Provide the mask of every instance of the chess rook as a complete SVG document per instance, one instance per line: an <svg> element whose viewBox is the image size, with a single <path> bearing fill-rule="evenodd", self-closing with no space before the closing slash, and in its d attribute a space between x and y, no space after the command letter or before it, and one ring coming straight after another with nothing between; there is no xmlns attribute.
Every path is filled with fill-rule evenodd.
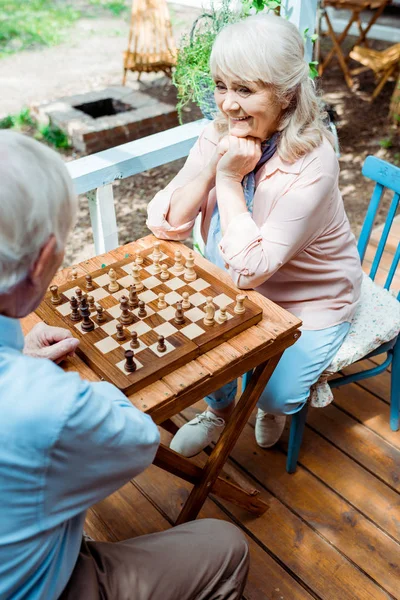
<svg viewBox="0 0 400 600"><path fill-rule="evenodd" d="M119 318L120 322L124 325L129 325L133 322L134 318L133 314L131 313L129 309L128 298L125 296L121 296L120 299L120 308L122 313L120 317Z"/></svg>
<svg viewBox="0 0 400 600"><path fill-rule="evenodd" d="M241 314L245 313L245 311L244 302L247 297L247 296L243 294L240 294L236 296L236 304L234 308L234 312L237 314Z"/></svg>
<svg viewBox="0 0 400 600"><path fill-rule="evenodd" d="M53 285L48 289L50 289L51 297L51 302L53 305L57 305L61 304L62 300L61 296L58 293L58 287L57 285Z"/></svg>
<svg viewBox="0 0 400 600"><path fill-rule="evenodd" d="M185 319L182 308L182 302L177 302L176 305L176 310L175 314L174 321L176 324L181 324L185 323Z"/></svg>
<svg viewBox="0 0 400 600"><path fill-rule="evenodd" d="M127 372L131 373L135 372L136 368L136 365L134 359L134 354L133 350L126 350L125 353L125 361L124 368Z"/></svg>

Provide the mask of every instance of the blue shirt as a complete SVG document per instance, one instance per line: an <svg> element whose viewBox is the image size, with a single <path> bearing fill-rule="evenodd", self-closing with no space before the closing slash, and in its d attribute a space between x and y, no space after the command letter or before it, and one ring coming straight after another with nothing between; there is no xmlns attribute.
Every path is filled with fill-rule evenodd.
<svg viewBox="0 0 400 600"><path fill-rule="evenodd" d="M79 553L86 510L121 486L148 466L153 460L159 441L159 433L151 418L135 408L117 388L106 382L92 383L81 380L78 374L65 372L49 360L28 357L21 353L24 342L19 321L0 316L0 599L57 599L69 580Z"/></svg>

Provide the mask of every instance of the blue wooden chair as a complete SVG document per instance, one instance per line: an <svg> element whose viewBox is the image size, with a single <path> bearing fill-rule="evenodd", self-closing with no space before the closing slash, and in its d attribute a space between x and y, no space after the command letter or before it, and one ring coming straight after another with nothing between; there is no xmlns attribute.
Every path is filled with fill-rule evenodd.
<svg viewBox="0 0 400 600"><path fill-rule="evenodd" d="M400 291L396 299L388 292L400 260L400 242L399 242L383 288L373 283L386 245L391 227L399 205L400 183L400 168L370 155L364 163L362 171L363 175L376 182L358 243L358 251L363 262L377 212L385 189L393 191L394 193L369 274L364 277L361 303L344 344L316 385L321 381L327 386L327 378L350 364L385 353L386 357L383 363L375 367L342 377L329 380L329 388L334 388L374 376L383 372L392 363L391 383L390 427L394 431L399 430L400 409ZM292 416L286 468L289 473L295 472L306 421L308 406L308 402L302 410ZM243 376L243 386L245 387L250 376L250 372ZM373 316L379 315L379 309L383 322ZM368 308L368 301L372 296L373 300ZM368 325L367 331L365 327L366 318ZM360 327L364 319L364 327Z"/></svg>

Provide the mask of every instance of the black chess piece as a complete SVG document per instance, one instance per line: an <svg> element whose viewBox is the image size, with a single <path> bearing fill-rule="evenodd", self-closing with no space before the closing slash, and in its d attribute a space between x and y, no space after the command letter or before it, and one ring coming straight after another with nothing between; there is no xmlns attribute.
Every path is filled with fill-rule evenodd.
<svg viewBox="0 0 400 600"><path fill-rule="evenodd" d="M138 307L139 303L135 285L131 285L129 292L129 308L132 310Z"/></svg>
<svg viewBox="0 0 400 600"><path fill-rule="evenodd" d="M116 336L117 340L122 341L126 339L126 337L123 328L123 324L117 322L116 327L117 332Z"/></svg>
<svg viewBox="0 0 400 600"><path fill-rule="evenodd" d="M144 301L139 301L138 305L139 307L139 309L138 314L139 318L143 318L147 316L147 312L145 308L145 304Z"/></svg>
<svg viewBox="0 0 400 600"><path fill-rule="evenodd" d="M161 353L166 351L165 339L164 336L160 335L158 338L158 339L157 351Z"/></svg>
<svg viewBox="0 0 400 600"><path fill-rule="evenodd" d="M125 353L125 361L124 368L127 372L131 373L135 372L136 368L136 365L134 359L134 354L133 350L126 350Z"/></svg>
<svg viewBox="0 0 400 600"><path fill-rule="evenodd" d="M140 343L138 339L138 335L136 331L132 331L131 335L131 339L130 346L132 349L136 349L140 347Z"/></svg>
<svg viewBox="0 0 400 600"><path fill-rule="evenodd" d="M95 306L97 313L97 322L100 323L105 322L106 318L105 319L104 311L103 307L99 304Z"/></svg>
<svg viewBox="0 0 400 600"><path fill-rule="evenodd" d="M181 324L185 323L184 312L183 314L182 306L182 302L177 302L176 307L176 309L174 321L177 324Z"/></svg>
<svg viewBox="0 0 400 600"><path fill-rule="evenodd" d="M132 314L129 309L128 298L125 296L121 296L120 299L120 308L122 312L121 317L120 315L119 321L124 325L129 325L133 323L134 318Z"/></svg>
<svg viewBox="0 0 400 600"><path fill-rule="evenodd" d="M85 277L86 281L86 290L88 291L92 291L94 288L92 281L92 276L89 274L88 273Z"/></svg>
<svg viewBox="0 0 400 600"><path fill-rule="evenodd" d="M77 299L73 295L70 300L71 312L70 317L71 321L76 322L82 321L81 320L81 316L79 312L79 308Z"/></svg>
<svg viewBox="0 0 400 600"><path fill-rule="evenodd" d="M81 302L79 310L81 315L83 319L81 326L82 331L87 332L88 332L92 331L95 327L95 323L91 320L89 307L87 304L86 296L85 298L84 296Z"/></svg>

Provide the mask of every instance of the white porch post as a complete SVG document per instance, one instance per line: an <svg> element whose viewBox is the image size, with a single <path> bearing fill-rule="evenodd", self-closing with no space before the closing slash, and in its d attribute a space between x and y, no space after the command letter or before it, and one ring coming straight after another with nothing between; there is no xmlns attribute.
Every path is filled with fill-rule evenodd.
<svg viewBox="0 0 400 600"><path fill-rule="evenodd" d="M96 255L101 254L118 247L118 232L113 194L113 186L110 184L86 193L89 204L90 217L91 219Z"/></svg>
<svg viewBox="0 0 400 600"><path fill-rule="evenodd" d="M282 0L281 11L281 16L286 17L297 26L301 34L308 28L308 34L311 35L315 33L316 25L318 0ZM308 38L305 47L305 58L308 63L312 60L312 43Z"/></svg>

